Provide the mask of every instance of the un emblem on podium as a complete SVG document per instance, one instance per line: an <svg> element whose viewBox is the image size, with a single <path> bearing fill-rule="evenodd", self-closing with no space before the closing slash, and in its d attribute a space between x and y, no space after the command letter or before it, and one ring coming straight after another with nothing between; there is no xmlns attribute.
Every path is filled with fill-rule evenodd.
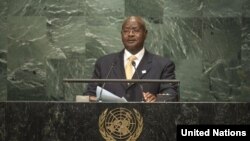
<svg viewBox="0 0 250 141"><path fill-rule="evenodd" d="M103 138L107 141L125 140L130 141L134 141L138 138L142 131L143 125L143 119L138 111L134 109L131 111L125 108L117 108L110 110L108 109L104 110L100 116L99 117L99 130Z"/></svg>

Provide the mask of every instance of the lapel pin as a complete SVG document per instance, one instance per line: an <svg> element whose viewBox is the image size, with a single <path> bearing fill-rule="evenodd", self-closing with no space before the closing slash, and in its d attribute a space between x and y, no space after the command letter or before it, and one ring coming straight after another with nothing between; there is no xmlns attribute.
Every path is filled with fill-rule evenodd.
<svg viewBox="0 0 250 141"><path fill-rule="evenodd" d="M142 70L142 74L145 74L146 72L146 70Z"/></svg>

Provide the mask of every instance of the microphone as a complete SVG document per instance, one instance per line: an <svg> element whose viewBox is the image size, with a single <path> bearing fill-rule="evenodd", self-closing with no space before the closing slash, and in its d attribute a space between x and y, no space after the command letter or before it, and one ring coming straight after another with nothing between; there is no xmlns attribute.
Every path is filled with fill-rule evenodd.
<svg viewBox="0 0 250 141"><path fill-rule="evenodd" d="M136 74L138 79L140 79L139 76L138 72L136 68L136 65L135 61L133 61L131 62L133 67L134 67L135 71ZM139 82L138 84L142 93L142 102L146 101L145 100L143 94L143 87Z"/></svg>
<svg viewBox="0 0 250 141"><path fill-rule="evenodd" d="M108 78L110 74L113 69L113 68L116 64L114 61L111 65L111 66L107 74L105 79L109 79ZM100 96L98 100L98 102L102 102L102 94L104 87L106 83L107 82L104 82L101 87Z"/></svg>

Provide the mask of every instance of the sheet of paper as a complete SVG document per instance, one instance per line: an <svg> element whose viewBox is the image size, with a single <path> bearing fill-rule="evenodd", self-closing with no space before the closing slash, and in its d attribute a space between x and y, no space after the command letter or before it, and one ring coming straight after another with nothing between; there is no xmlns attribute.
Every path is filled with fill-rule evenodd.
<svg viewBox="0 0 250 141"><path fill-rule="evenodd" d="M118 103L128 102L127 101L124 97L121 98L110 92L104 89L99 86L98 85L96 91L97 101L99 101L100 95L101 93L101 98L102 102Z"/></svg>

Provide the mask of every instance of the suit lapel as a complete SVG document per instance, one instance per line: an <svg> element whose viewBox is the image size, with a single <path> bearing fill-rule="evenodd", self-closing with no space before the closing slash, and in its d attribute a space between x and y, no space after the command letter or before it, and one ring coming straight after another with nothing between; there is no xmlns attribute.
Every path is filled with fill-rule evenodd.
<svg viewBox="0 0 250 141"><path fill-rule="evenodd" d="M145 49L145 53L141 61L138 66L136 71L138 72L139 78L140 79L146 78L144 76L148 73L150 72L152 65L152 55L150 55L150 53L146 50ZM135 72L132 78L133 79L138 79L138 77L136 73ZM128 89L135 84L137 83L133 83L126 88Z"/></svg>
<svg viewBox="0 0 250 141"><path fill-rule="evenodd" d="M116 63L117 62L115 67L114 68L114 74L116 77L114 78L121 79L126 79L124 67L124 59L123 61L124 50L122 50L122 51L118 53L115 59ZM121 84L125 89L127 88L127 84L125 83L121 83Z"/></svg>
<svg viewBox="0 0 250 141"><path fill-rule="evenodd" d="M150 70L152 66L152 56L147 52L149 51L145 50L145 53L141 61L138 66L136 71L138 72L139 78L140 79L141 79L148 73L149 73ZM138 79L138 77L136 73L134 73L133 78L134 79Z"/></svg>

